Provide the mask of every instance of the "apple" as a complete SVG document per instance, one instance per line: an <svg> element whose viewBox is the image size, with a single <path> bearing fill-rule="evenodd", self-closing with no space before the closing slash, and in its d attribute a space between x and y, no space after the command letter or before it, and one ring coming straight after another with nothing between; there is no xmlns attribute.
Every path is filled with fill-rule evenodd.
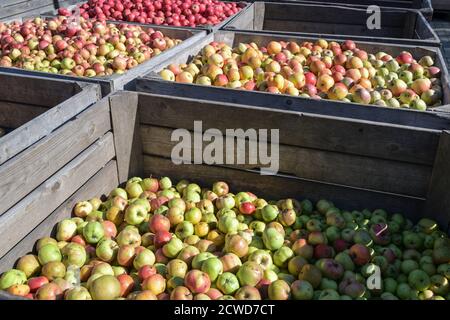
<svg viewBox="0 0 450 320"><path fill-rule="evenodd" d="M246 261L242 266L241 265L236 275L238 279L241 286L247 286L245 285L252 286L252 287L256 286L263 277L263 273L264 271L258 263L250 261Z"/></svg>
<svg viewBox="0 0 450 320"><path fill-rule="evenodd" d="M219 289L224 295L234 294L239 288L240 287L238 278L232 273L230 272L224 272L217 278L216 283L217 289Z"/></svg>
<svg viewBox="0 0 450 320"><path fill-rule="evenodd" d="M62 261L66 267L72 266L76 266L80 268L86 263L87 259L87 253L85 247L77 243L72 242L72 243L67 244L61 251L62 255Z"/></svg>
<svg viewBox="0 0 450 320"><path fill-rule="evenodd" d="M60 287L55 283L47 283L40 287L37 291L34 297L38 300L59 300L63 298L63 293Z"/></svg>
<svg viewBox="0 0 450 320"><path fill-rule="evenodd" d="M93 281L89 291L91 295L93 300L112 300L121 296L121 285L118 279L111 275L102 275Z"/></svg>
<svg viewBox="0 0 450 320"><path fill-rule="evenodd" d="M201 266L201 270L206 273L207 273L212 283L213 282L214 282L223 271L223 265L220 259L215 257L211 257L213 258L209 258L204 261L203 262Z"/></svg>
<svg viewBox="0 0 450 320"><path fill-rule="evenodd" d="M269 299L274 300L287 300L290 298L291 294L291 289L289 285L286 281L282 280L276 280L270 284L268 288L268 293Z"/></svg>
<svg viewBox="0 0 450 320"><path fill-rule="evenodd" d="M169 258L173 258L177 256L179 254L183 247L183 244L181 240L175 237L171 237L173 238L163 246L162 249L165 256Z"/></svg>
<svg viewBox="0 0 450 320"><path fill-rule="evenodd" d="M193 296L191 292L187 287L183 286L176 286L178 287L174 288L170 294L170 300L193 300Z"/></svg>
<svg viewBox="0 0 450 320"><path fill-rule="evenodd" d="M252 286L242 286L242 287L238 289L234 296L237 300L261 300L261 295L258 289Z"/></svg>
<svg viewBox="0 0 450 320"><path fill-rule="evenodd" d="M67 300L92 300L92 298L89 292L86 288L82 287L75 287L68 290L64 293L64 299Z"/></svg>
<svg viewBox="0 0 450 320"><path fill-rule="evenodd" d="M62 256L60 250L57 245L50 243L41 247L38 252L38 259L41 265L44 265L49 262L56 261L60 261L62 260Z"/></svg>
<svg viewBox="0 0 450 320"><path fill-rule="evenodd" d="M138 253L136 255L133 261L133 265L136 270L138 270L145 265L150 265L150 266L154 265L156 259L154 253L150 250L146 248L144 248Z"/></svg>
<svg viewBox="0 0 450 320"><path fill-rule="evenodd" d="M241 235L237 234L232 234L231 236L227 237L226 237L224 249L226 253L232 253L236 255L240 258L241 258L247 255L248 253L249 248L248 247L248 243Z"/></svg>
<svg viewBox="0 0 450 320"><path fill-rule="evenodd" d="M101 260L107 262L111 262L116 259L118 253L119 247L119 246L114 240L106 238L104 238L98 242L96 249L96 256Z"/></svg>
<svg viewBox="0 0 450 320"><path fill-rule="evenodd" d="M17 269L12 269L3 273L1 277L0 278L0 290L5 290L14 285L19 285L24 284L27 282L27 278L26 273L22 271Z"/></svg>
<svg viewBox="0 0 450 320"><path fill-rule="evenodd" d="M164 292L166 288L166 281L162 275L158 274L154 274L144 280L142 284L142 289L151 291L154 295L158 295Z"/></svg>
<svg viewBox="0 0 450 320"><path fill-rule="evenodd" d="M137 225L143 222L145 219L147 215L147 211L143 205L136 204L132 204L127 207L125 211L124 220L129 224L133 225Z"/></svg>
<svg viewBox="0 0 450 320"><path fill-rule="evenodd" d="M294 300L311 300L313 297L314 293L314 289L311 284L307 281L303 280L295 280L291 285L291 294Z"/></svg>
<svg viewBox="0 0 450 320"><path fill-rule="evenodd" d="M16 269L21 271L25 273L26 277L29 278L39 273L41 269L41 267L38 258L34 255L30 254L24 256L20 258L18 262L17 261Z"/></svg>

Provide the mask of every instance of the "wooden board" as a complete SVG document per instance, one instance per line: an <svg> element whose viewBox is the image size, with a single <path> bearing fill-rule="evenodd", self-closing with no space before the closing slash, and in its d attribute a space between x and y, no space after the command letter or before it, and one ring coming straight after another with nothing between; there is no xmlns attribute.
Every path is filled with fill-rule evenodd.
<svg viewBox="0 0 450 320"><path fill-rule="evenodd" d="M406 163L352 155L284 145L279 145L279 172L302 178L363 188L421 197L425 197L431 174L431 167ZM173 131L182 127L172 128L142 125L140 130L142 141L143 154L171 158L173 148L177 145L178 141L172 141L171 136ZM257 169L267 167L258 161L252 165L248 158L248 151L245 164L230 164L230 166L246 169ZM245 150L249 150L249 140L233 139L233 159L237 159L239 145L243 145ZM198 146L192 142L191 148L186 150L193 160L195 154L202 154L204 149L210 142L204 142ZM205 135L205 139L221 139L223 136ZM228 156L226 147L224 142L223 147L223 154ZM280 135L290 134L285 130L281 129ZM195 134L190 131L192 138Z"/></svg>
<svg viewBox="0 0 450 320"><path fill-rule="evenodd" d="M426 204L426 215L435 219L445 228L450 232L450 131L444 131L441 136L439 146L431 180Z"/></svg>
<svg viewBox="0 0 450 320"><path fill-rule="evenodd" d="M60 126L87 108L99 99L99 88L94 85L89 85L84 87L82 91L76 94L71 98L61 103L18 128L0 139L0 165L1 165L36 142L48 135Z"/></svg>
<svg viewBox="0 0 450 320"><path fill-rule="evenodd" d="M44 182L13 207L3 214L0 218L0 256L2 256L7 252L42 221L51 212L60 206L74 191L78 189L106 164L114 157L114 144L112 133L108 133L84 151L55 174L51 178Z"/></svg>
<svg viewBox="0 0 450 320"><path fill-rule="evenodd" d="M30 105L19 103L8 102L4 101L0 101L0 127L17 128L38 116L47 111L48 111L48 108L40 106Z"/></svg>
<svg viewBox="0 0 450 320"><path fill-rule="evenodd" d="M72 190L74 193L69 197L57 208L52 212L29 233L5 254L0 260L0 273L12 268L18 258L26 254L33 252L35 243L39 239L45 236L49 236L57 223L62 220L71 216L73 208L77 202L89 199L95 196L105 195L118 185L116 161L112 160L77 190Z"/></svg>
<svg viewBox="0 0 450 320"><path fill-rule="evenodd" d="M202 185L209 186L216 181L225 181L230 184L232 192L242 191L244 190L253 192L258 196L268 199L278 199L292 197L300 200L308 198L314 201L321 199L331 199L339 208L350 210L361 210L365 208L372 210L382 207L390 212L401 212L413 220L417 220L422 213L424 199L400 196L394 194L382 193L361 189L347 187L281 175L273 176L262 176L257 172L249 170L242 170L217 166L195 165L174 165L170 159L153 156L144 156L144 172L146 176L169 176L175 181L183 179L189 179Z"/></svg>
<svg viewBox="0 0 450 320"><path fill-rule="evenodd" d="M13 205L51 176L108 131L111 129L109 109L109 104L107 99L103 99L90 108L79 114L73 119L21 153L4 164L0 168L0 208L0 216Z"/></svg>
<svg viewBox="0 0 450 320"><path fill-rule="evenodd" d="M142 151L139 133L139 127L138 98L137 93L116 93L110 97L112 125L113 127L119 182L125 182L131 177L142 175Z"/></svg>
<svg viewBox="0 0 450 320"><path fill-rule="evenodd" d="M165 96L141 94L139 98L139 104L148 108L140 108L140 115L141 123L152 125L193 129L194 120L202 119L204 128L215 128L222 130L229 128L256 129L267 129L288 128L290 134L280 136L280 143L290 145L364 156L429 165L433 164L439 138L438 131L364 121L356 121L343 118L280 110L273 110L266 108L190 99L183 99ZM229 112L230 106L233 107L233 112ZM182 115L178 110L183 110Z"/></svg>
<svg viewBox="0 0 450 320"><path fill-rule="evenodd" d="M203 86L192 84L185 84L165 81L158 78L158 75L154 73L145 78L141 78L136 81L136 91L173 96L177 96L195 99L199 99L246 105L251 105L280 110L288 110L328 116L348 118L352 119L396 124L397 125L425 128L439 131L450 127L450 117L446 108L435 108L433 111L423 112L374 106L323 100L318 101L307 98L297 97L286 95L272 94L264 92L237 90L212 86Z"/></svg>

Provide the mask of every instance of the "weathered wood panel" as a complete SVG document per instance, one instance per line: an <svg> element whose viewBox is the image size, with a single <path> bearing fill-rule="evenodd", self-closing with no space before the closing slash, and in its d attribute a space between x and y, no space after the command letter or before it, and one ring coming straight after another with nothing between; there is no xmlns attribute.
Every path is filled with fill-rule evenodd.
<svg viewBox="0 0 450 320"><path fill-rule="evenodd" d="M7 252L42 221L51 212L60 206L74 191L78 189L106 164L114 157L114 144L111 132L107 134L88 148L49 179L43 183L0 217L0 256L2 256Z"/></svg>
<svg viewBox="0 0 450 320"><path fill-rule="evenodd" d="M45 107L10 102L0 101L0 127L17 128L45 112L49 109Z"/></svg>
<svg viewBox="0 0 450 320"><path fill-rule="evenodd" d="M430 130L365 121L353 121L348 119L282 110L272 110L265 108L199 100L175 98L157 95L144 95L139 96L141 123L159 126L163 124L168 127L180 127L192 130L196 120L202 119L204 128L216 128L223 131L228 128L257 129L287 129L291 134L280 136L280 143L288 145L380 158L428 165L433 163L439 137L439 132ZM234 108L230 113L230 106Z"/></svg>
<svg viewBox="0 0 450 320"><path fill-rule="evenodd" d="M425 197L431 173L431 167L406 163L359 156L284 145L279 145L279 172L302 178L382 191L421 197ZM173 128L150 126L141 126L142 148L144 154L171 158L172 150L178 142L170 140L173 130L181 127ZM248 140L234 139L233 148L233 158L235 163L238 155L238 148L241 144L245 147L239 150L247 155L245 160L246 164L230 164L230 166L248 169L257 169L269 166L257 162L251 163L248 157L249 144ZM204 141L201 145L194 145L194 141L191 141L191 148L186 150L193 160L195 154L202 154L205 147L214 139L220 139L224 142L225 137L214 135L204 135L204 139L208 138L209 143ZM227 155L226 143L223 142L222 155ZM287 131L281 129L280 135L289 135ZM195 133L191 132L192 138Z"/></svg>
<svg viewBox="0 0 450 320"><path fill-rule="evenodd" d="M87 108L98 100L99 91L97 86L89 85L71 98L61 103L23 125L7 135L1 138L0 143L0 165L4 163L31 145L48 135L60 126Z"/></svg>
<svg viewBox="0 0 450 320"><path fill-rule="evenodd" d="M17 156L0 166L0 205L0 215L38 186L89 146L100 137L111 129L108 99L105 99L100 101L95 105L81 113L51 134L25 150Z"/></svg>
<svg viewBox="0 0 450 320"><path fill-rule="evenodd" d="M112 160L103 168L92 177L82 186L77 190L71 190L71 192L77 191L66 199L63 203L44 219L29 233L0 259L0 273L13 267L18 258L33 251L35 243L38 239L51 234L56 224L63 219L70 217L74 206L77 202L89 199L95 196L107 195L110 191L118 185L116 161Z"/></svg>
<svg viewBox="0 0 450 320"><path fill-rule="evenodd" d="M429 190L426 205L426 212L427 216L434 218L444 227L449 231L450 227L450 131L444 131L441 136L433 171L432 178L429 186Z"/></svg>
<svg viewBox="0 0 450 320"><path fill-rule="evenodd" d="M136 93L118 93L110 97L111 113L118 170L118 175L120 183L127 181L128 177L139 176L142 174L142 150L139 129L138 97Z"/></svg>

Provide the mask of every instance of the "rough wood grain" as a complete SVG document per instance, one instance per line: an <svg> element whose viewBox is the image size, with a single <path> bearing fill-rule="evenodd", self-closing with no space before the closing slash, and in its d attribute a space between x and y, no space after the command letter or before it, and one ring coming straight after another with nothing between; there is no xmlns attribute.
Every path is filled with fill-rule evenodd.
<svg viewBox="0 0 450 320"><path fill-rule="evenodd" d="M430 184L426 205L426 215L437 220L439 223L450 231L450 131L444 131L441 136L438 150Z"/></svg>
<svg viewBox="0 0 450 320"><path fill-rule="evenodd" d="M48 108L40 106L30 105L19 103L0 101L0 126L4 127L13 128L17 128L45 112L48 111Z"/></svg>
<svg viewBox="0 0 450 320"><path fill-rule="evenodd" d="M65 201L74 191L78 189L106 164L114 157L114 145L112 133L108 133L92 145L41 185L19 202L0 217L0 256L2 256L33 229L36 225Z"/></svg>
<svg viewBox="0 0 450 320"><path fill-rule="evenodd" d="M289 134L281 135L279 143L288 145L373 157L389 160L395 160L419 164L433 165L440 132L430 130L365 121L356 121L343 118L280 110L224 103L156 95L148 95L142 94L140 98L140 119L142 123L159 126L163 124L168 127L182 127L192 130L195 120L202 120L204 127L215 128L222 130L229 128L275 129L286 130Z"/></svg>
<svg viewBox="0 0 450 320"><path fill-rule="evenodd" d="M110 97L112 124L113 128L119 180L121 183L127 181L128 177L139 176L142 174L142 153L141 142L138 127L139 129L138 95L135 93L128 92L124 93L118 93Z"/></svg>
<svg viewBox="0 0 450 320"><path fill-rule="evenodd" d="M0 165L2 164L44 137L91 105L99 99L99 88L95 85L91 85L86 87L80 92L75 95L71 98L50 109L46 112L37 117L0 139Z"/></svg>
<svg viewBox="0 0 450 320"><path fill-rule="evenodd" d="M384 193L332 184L328 184L310 180L296 178L284 175L270 176L261 176L257 172L216 166L198 165L174 165L170 159L152 156L144 156L144 171L146 175L163 176L168 175L175 181L182 179L189 179L206 186L211 186L214 181L226 181L230 184L232 192L245 190L253 192L257 195L269 199L277 199L290 197L302 200L308 198L314 201L321 199L329 199L342 209L355 210L383 208L391 212L401 212L415 221L423 214L422 210L424 199Z"/></svg>
<svg viewBox="0 0 450 320"><path fill-rule="evenodd" d="M42 79L35 77L29 77L21 75L0 73L0 96L1 100L17 103L29 104L46 107L52 107L57 105L72 97L83 90L81 86L75 82L47 79Z"/></svg>
<svg viewBox="0 0 450 320"><path fill-rule="evenodd" d="M0 215L3 213L65 165L99 138L112 128L111 127L108 101L105 98L78 115L73 119L21 153L4 164L0 168L0 208Z"/></svg>
<svg viewBox="0 0 450 320"><path fill-rule="evenodd" d="M118 185L116 161L112 160L103 168L92 177L82 186L77 190L70 190L74 193L70 196L57 208L44 219L36 225L34 229L29 233L0 259L0 273L13 267L18 258L26 254L33 252L35 243L38 239L51 234L54 227L61 220L71 216L73 208L77 202L89 199L95 196L107 195L110 191Z"/></svg>
<svg viewBox="0 0 450 320"><path fill-rule="evenodd" d="M279 145L279 172L303 178L375 190L421 197L425 197L431 173L431 167L406 163L352 155L284 145ZM142 148L144 154L171 158L172 151L178 141L171 141L171 134L175 128L171 128L152 126L141 126ZM259 161L250 163L248 156L249 145L248 140L235 139L233 145L233 156L234 162L227 165L233 167L251 169L267 168L268 164L263 164ZM191 149L186 150L193 160L194 153L203 154L204 148L211 142L204 142L199 147L191 141ZM245 164L237 164L238 146L242 143L244 147L243 151L247 154ZM203 137L217 139L222 139L222 136L208 134ZM227 156L227 149L224 141L222 155ZM290 134L282 130L281 135Z"/></svg>

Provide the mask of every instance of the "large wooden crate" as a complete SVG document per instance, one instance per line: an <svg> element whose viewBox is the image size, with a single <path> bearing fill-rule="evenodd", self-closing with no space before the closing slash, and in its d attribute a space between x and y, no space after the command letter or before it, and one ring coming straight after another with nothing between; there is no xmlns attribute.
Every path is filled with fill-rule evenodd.
<svg viewBox="0 0 450 320"><path fill-rule="evenodd" d="M450 129L450 89L448 72L440 50L437 48L365 42L357 42L359 47L369 52L374 51L384 51L395 55L406 49L416 56L430 55L435 59L436 63L442 70L441 80L443 84L443 106L435 108L431 111L424 112L413 110L388 108L369 105L361 105L354 103L347 103L328 100L317 100L263 92L239 90L219 87L177 83L162 80L158 75L159 71L171 63L185 63L194 57L204 46L212 41L221 41L234 46L241 42L246 43L253 42L264 45L273 40L295 41L300 42L307 40L315 41L318 37L309 37L291 36L234 31L219 31L204 38L191 47L153 69L144 79L137 79L136 84L137 90L151 93L173 95L192 98L243 104L271 108L305 112L340 117L345 117L363 120L384 122L393 124L436 129Z"/></svg>
<svg viewBox="0 0 450 320"><path fill-rule="evenodd" d="M183 40L181 43L171 48L135 67L127 71L123 74L114 74L110 76L100 77L95 77L91 78L57 74L35 71L31 71L18 68L0 67L0 72L6 72L8 73L43 77L44 78L61 79L99 84L101 88L102 95L105 96L114 91L128 88L134 86L134 82L136 78L147 73L155 67L171 57L176 56L179 51L184 51L203 38L206 34L206 30L189 30L180 28L176 28L164 26L156 26L152 29L160 31L165 35L174 38ZM151 27L141 25L143 29Z"/></svg>
<svg viewBox="0 0 450 320"><path fill-rule="evenodd" d="M47 11L56 9L63 6L67 6L71 5L77 1L75 0L2 0L0 3L0 19L15 19L20 18L26 16L35 16Z"/></svg>
<svg viewBox="0 0 450 320"><path fill-rule="evenodd" d="M378 41L389 43L429 46L440 46L440 40L420 11L411 9L398 9L382 7L380 11L381 23L380 29L368 29L367 22L372 13L367 13L367 8L359 6L347 6L327 4L327 5L303 3L255 2L251 7L235 18L223 28L230 30L241 30L271 32L292 35L301 35L306 36L314 34L334 38L344 37L350 39L364 41Z"/></svg>
<svg viewBox="0 0 450 320"><path fill-rule="evenodd" d="M205 25L193 27L181 27L171 26L171 27L180 29L189 30L205 30L209 32L214 31L221 29L226 25L234 18L240 16L244 12L249 9L250 9L252 0L240 1L234 1L220 0L223 2L237 2L242 3L243 7L239 12L234 15L229 17L221 22L215 25ZM73 0L69 0L71 1L65 5L58 6L60 7L66 7L71 8L77 5L82 5L88 1ZM58 15L58 11L57 8L53 8L50 10L42 13L43 16L50 16L50 17ZM159 25L147 24L142 24L149 26L156 27ZM115 22L114 20L109 22Z"/></svg>
<svg viewBox="0 0 450 320"><path fill-rule="evenodd" d="M328 1L322 0L282 0L278 2L309 2L325 4L335 3L349 6L360 5L368 6L375 5L385 7L401 8L414 9L419 9L423 14L428 21L432 21L433 11L432 0L332 0Z"/></svg>
<svg viewBox="0 0 450 320"><path fill-rule="evenodd" d="M401 212L414 221L426 216L437 220L445 230L450 220L449 185L450 131L429 130L364 121L359 121L290 111L276 110L158 95L121 91L103 99L51 134L48 139L60 139L70 146L64 165L48 177L40 175L29 177L29 173L48 164L45 158L32 162L14 162L18 166L28 169L22 173L21 179L40 181L39 187L28 191L20 201L0 216L0 272L12 267L18 257L31 251L36 240L51 233L54 223L66 217L70 217L75 202L107 194L112 188L134 176L168 176L175 180L186 178L204 185L211 185L213 181L226 180L233 190L247 190L269 199L289 197L300 199L308 198L314 201L324 198L334 201L337 206L348 210L384 208L392 213ZM202 121L203 131L213 127L225 134L225 129L279 129L280 174L260 176L261 165L222 165L188 164L174 165L171 159L171 150L175 143L171 138L172 130L182 128L193 131L195 121ZM91 139L84 141L66 136L78 122L90 124ZM41 146L45 145L48 140L43 140Z"/></svg>

